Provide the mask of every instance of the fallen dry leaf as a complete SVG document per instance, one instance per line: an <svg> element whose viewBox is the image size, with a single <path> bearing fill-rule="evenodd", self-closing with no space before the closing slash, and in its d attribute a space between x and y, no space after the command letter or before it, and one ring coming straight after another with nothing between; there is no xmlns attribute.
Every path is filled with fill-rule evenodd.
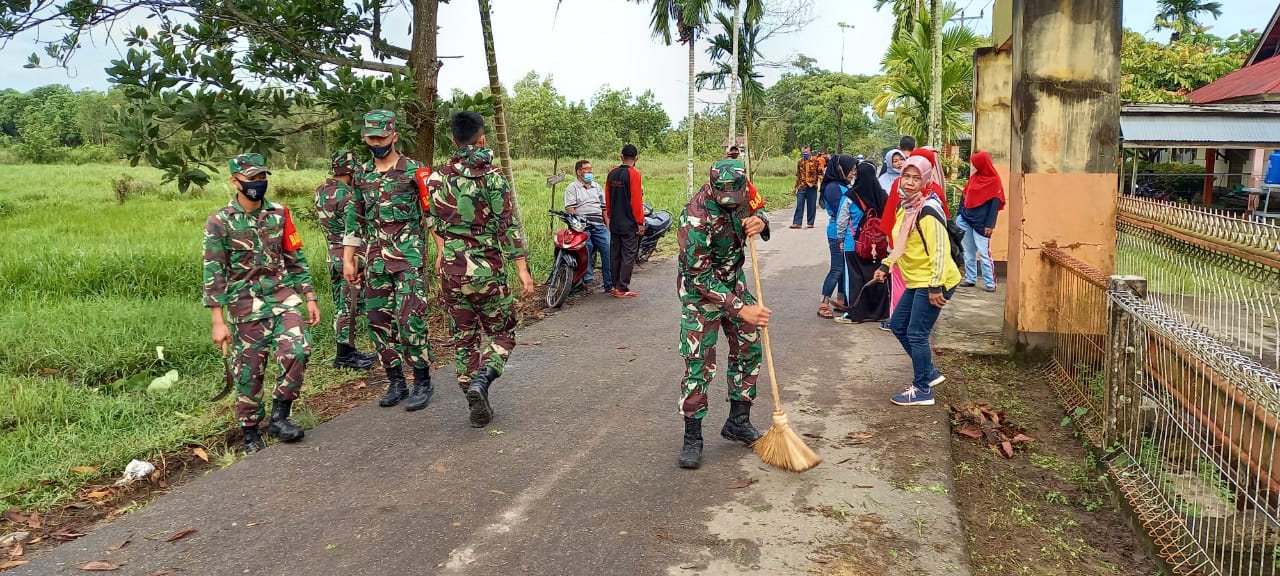
<svg viewBox="0 0 1280 576"><path fill-rule="evenodd" d="M733 482L729 486L730 489L740 489L748 487L754 483L754 480L749 478L750 479L741 480Z"/></svg>
<svg viewBox="0 0 1280 576"><path fill-rule="evenodd" d="M151 573L145 576L166 576L177 573L179 571L176 569L169 568L165 568Z"/></svg>
<svg viewBox="0 0 1280 576"><path fill-rule="evenodd" d="M99 470L95 467L89 466L78 466L72 468L71 471L78 474L97 474Z"/></svg>
<svg viewBox="0 0 1280 576"><path fill-rule="evenodd" d="M180 531L174 534L165 540L167 542L172 542L186 537L198 531L194 528L189 528Z"/></svg>
<svg viewBox="0 0 1280 576"><path fill-rule="evenodd" d="M27 543L31 544L35 544L43 541L43 537L39 536L33 538Z"/></svg>
<svg viewBox="0 0 1280 576"><path fill-rule="evenodd" d="M956 432L969 438L978 439L983 437L983 433L982 430L972 425L966 425L957 429Z"/></svg>
<svg viewBox="0 0 1280 576"><path fill-rule="evenodd" d="M434 467L435 472L442 474L448 473L448 468L442 464L436 464Z"/></svg>
<svg viewBox="0 0 1280 576"><path fill-rule="evenodd" d="M28 526L32 529L38 529L42 527L42 523L38 513L33 512L29 517L27 521Z"/></svg>
<svg viewBox="0 0 1280 576"><path fill-rule="evenodd" d="M29 562L29 560L8 560L10 561L0 562L0 570L5 570L22 566Z"/></svg>
<svg viewBox="0 0 1280 576"><path fill-rule="evenodd" d="M367 383L364 381L357 381L353 387L354 389L359 390L367 388Z"/></svg>
<svg viewBox="0 0 1280 576"><path fill-rule="evenodd" d="M1010 441L1014 443L1027 442L1033 442L1036 440L1028 435L1019 433Z"/></svg>
<svg viewBox="0 0 1280 576"><path fill-rule="evenodd" d="M53 534L52 537L58 540L66 541L70 541L84 536L86 534L73 531L66 531Z"/></svg>
<svg viewBox="0 0 1280 576"><path fill-rule="evenodd" d="M105 561L90 561L78 567L80 570L87 571L114 571L119 569L120 565Z"/></svg>
<svg viewBox="0 0 1280 576"><path fill-rule="evenodd" d="M870 439L874 437L871 433L860 432L858 433L849 433L847 436L848 438L856 440L865 440Z"/></svg>
<svg viewBox="0 0 1280 576"><path fill-rule="evenodd" d="M617 349L621 350L625 350L629 349L629 347L625 345L621 345L623 346L618 346Z"/></svg>
<svg viewBox="0 0 1280 576"><path fill-rule="evenodd" d="M803 433L802 435L809 438L816 439L821 439L825 438L822 435L814 433Z"/></svg>
<svg viewBox="0 0 1280 576"><path fill-rule="evenodd" d="M125 539L125 540L117 544L112 545L108 547L108 550L114 551L119 550L124 547L131 543L131 539Z"/></svg>
<svg viewBox="0 0 1280 576"><path fill-rule="evenodd" d="M87 494L87 497L93 499L99 499L104 498L110 494L110 490L100 490L98 491L93 491Z"/></svg>
<svg viewBox="0 0 1280 576"><path fill-rule="evenodd" d="M17 509L10 509L5 512L6 519L16 524L21 524L26 522L27 516Z"/></svg>
<svg viewBox="0 0 1280 576"><path fill-rule="evenodd" d="M535 341L526 341L520 342L520 345L525 346L540 346L544 343L540 340Z"/></svg>
<svg viewBox="0 0 1280 576"><path fill-rule="evenodd" d="M488 491L494 494L501 495L505 495L506 493L500 490L492 489Z"/></svg>
<svg viewBox="0 0 1280 576"><path fill-rule="evenodd" d="M20 557L25 553L20 543L15 543L9 553L10 558L16 558Z"/></svg>
<svg viewBox="0 0 1280 576"><path fill-rule="evenodd" d="M195 456L205 462L209 462L209 457L207 453L203 448L199 447L195 447L191 450Z"/></svg>
<svg viewBox="0 0 1280 576"><path fill-rule="evenodd" d="M0 548L9 547L24 542L30 536L30 532L21 531L7 534L0 540Z"/></svg>

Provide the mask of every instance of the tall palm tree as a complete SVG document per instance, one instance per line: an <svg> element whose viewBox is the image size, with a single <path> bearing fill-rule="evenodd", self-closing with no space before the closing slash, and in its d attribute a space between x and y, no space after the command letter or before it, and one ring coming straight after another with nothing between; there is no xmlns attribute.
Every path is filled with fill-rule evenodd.
<svg viewBox="0 0 1280 576"><path fill-rule="evenodd" d="M721 6L733 8L732 44L731 48L732 78L739 79L738 65L739 41L741 37L741 28L744 24L744 20L758 22L763 15L763 0L746 0L747 14L743 15L743 0L721 0ZM729 84L729 141L732 146L737 135L737 124L736 115L738 103L738 93L741 89L741 82L735 81ZM748 154L748 172L750 163L749 152Z"/></svg>
<svg viewBox="0 0 1280 576"><path fill-rule="evenodd" d="M911 34L893 40L882 61L884 76L881 81L881 90L872 101L872 107L878 115L885 116L891 109L899 131L909 134L928 134L928 111L933 92L932 57L932 20L926 18L916 22ZM961 114L971 108L973 80L973 50L981 46L983 39L967 26L959 25L946 29L942 36L943 52L940 92L942 96L940 104L941 134L940 141L929 141L930 146L941 147L968 128ZM955 7L949 5L943 9L941 20L945 22L954 16Z"/></svg>
<svg viewBox="0 0 1280 576"><path fill-rule="evenodd" d="M697 74L695 85L700 89L709 83L713 89L719 90L732 83L742 86L744 121L744 134L749 144L754 121L753 110L765 106L765 88L761 82L762 74L755 71L756 56L763 57L760 48L760 29L759 20L744 20L739 28L737 57L734 59L734 42L730 39L735 23L727 13L717 13L716 18L722 31L710 39L707 53L716 65L714 70ZM750 165L750 148L748 144L748 169ZM736 126L732 130L736 135Z"/></svg>
<svg viewBox="0 0 1280 576"><path fill-rule="evenodd" d="M1200 23L1198 17L1199 13L1206 13L1216 19L1222 15L1222 4L1216 1L1184 0L1157 0L1158 11L1155 17L1154 29L1158 30L1165 29L1173 30L1172 42L1188 34L1201 31L1205 28Z"/></svg>
<svg viewBox="0 0 1280 576"><path fill-rule="evenodd" d="M525 237L513 172L510 152L508 127L506 122L503 92L499 78L491 19L490 0L478 0L491 93L495 128L499 150L500 166L508 180L514 215L521 238Z"/></svg>
<svg viewBox="0 0 1280 576"><path fill-rule="evenodd" d="M897 38L908 33L909 35L915 24L922 16L927 14L925 0L875 0L874 8L878 11L882 10L886 5L891 5L895 21L892 38Z"/></svg>

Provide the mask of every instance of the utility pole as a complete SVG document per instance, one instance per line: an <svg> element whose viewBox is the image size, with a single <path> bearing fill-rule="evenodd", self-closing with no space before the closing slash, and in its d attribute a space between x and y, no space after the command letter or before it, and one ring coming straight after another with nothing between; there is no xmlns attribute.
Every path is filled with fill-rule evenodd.
<svg viewBox="0 0 1280 576"><path fill-rule="evenodd" d="M944 22L942 18L943 4L941 0L930 0L930 16L932 24L931 76L928 112L928 134L929 144L945 156L946 145L943 141L941 110L942 99L943 45L943 30Z"/></svg>
<svg viewBox="0 0 1280 576"><path fill-rule="evenodd" d="M732 35L731 76L729 90L729 146L736 146L736 126L737 98L739 78L739 59L738 55L740 31L742 24L741 0L734 0L734 15Z"/></svg>
<svg viewBox="0 0 1280 576"><path fill-rule="evenodd" d="M838 25L841 29L841 36L842 42L840 71L843 75L844 71L845 49L845 31L855 28L855 26L847 24L844 22L839 22Z"/></svg>

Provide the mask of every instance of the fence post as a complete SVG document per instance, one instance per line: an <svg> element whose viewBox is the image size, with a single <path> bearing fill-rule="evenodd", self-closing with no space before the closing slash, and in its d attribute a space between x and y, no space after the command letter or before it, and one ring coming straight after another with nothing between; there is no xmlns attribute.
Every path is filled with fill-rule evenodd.
<svg viewBox="0 0 1280 576"><path fill-rule="evenodd" d="M1136 318L1109 298L1108 303L1107 390L1103 400L1104 447L1114 446L1117 442L1125 442L1140 432L1140 410L1142 398L1142 380L1145 376L1146 342L1146 331ZM1147 296L1147 279L1137 276L1114 275L1109 277L1108 292L1126 292L1145 300Z"/></svg>

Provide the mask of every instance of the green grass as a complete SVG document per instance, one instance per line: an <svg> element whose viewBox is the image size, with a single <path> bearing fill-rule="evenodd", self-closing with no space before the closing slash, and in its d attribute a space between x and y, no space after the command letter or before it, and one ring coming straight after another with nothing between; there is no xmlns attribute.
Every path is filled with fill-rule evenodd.
<svg viewBox="0 0 1280 576"><path fill-rule="evenodd" d="M201 244L204 219L228 200L231 189L220 180L194 195L179 196L174 185L159 186L160 171L111 165L57 166L6 166L0 194L0 508L51 505L69 496L80 483L101 476L116 476L132 458L152 459L232 426L227 403L206 401L222 380L220 357L209 339L209 314L201 305ZM275 170L269 196L295 210L326 321L311 331L316 356L323 360L332 356L332 304L324 266L324 238L310 217L311 191L326 177L322 171ZM517 163L517 181L536 281L545 281L551 258L551 191L544 185L552 163L534 160ZM684 162L642 160L646 197L653 206L678 214L685 201ZM757 179L757 185L775 207L787 204L792 179L785 174L786 159L777 162L776 177ZM151 394L122 385L125 378L138 377L144 381L176 369L183 379L167 394ZM306 394L343 382L350 374L327 369L321 360L308 368ZM113 177L131 175L139 194L119 204L112 187ZM71 472L82 465L96 468L94 475ZM559 186L553 200L559 209L564 186ZM670 232L664 245L670 251L676 234ZM164 346L164 360L157 358L157 346Z"/></svg>

